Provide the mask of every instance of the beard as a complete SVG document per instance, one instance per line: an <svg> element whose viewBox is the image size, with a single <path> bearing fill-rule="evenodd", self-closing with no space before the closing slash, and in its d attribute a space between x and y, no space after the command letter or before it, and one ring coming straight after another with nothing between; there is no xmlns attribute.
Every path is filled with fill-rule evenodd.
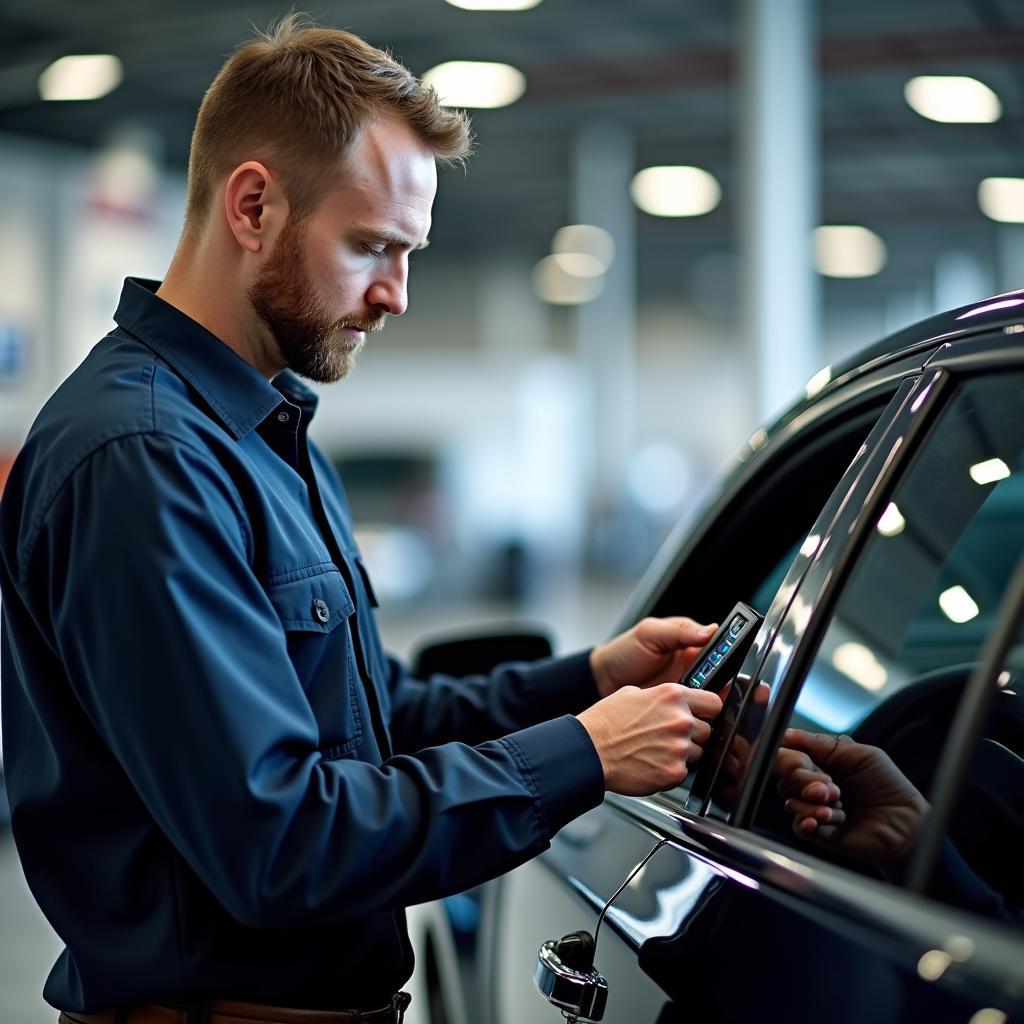
<svg viewBox="0 0 1024 1024"><path fill-rule="evenodd" d="M345 327L368 333L382 329L387 313L351 315L337 319L328 315L326 303L313 282L303 251L303 230L301 223L290 220L283 229L272 252L247 294L252 308L269 331L288 367L300 376L318 383L333 383L345 377L353 368L356 356L365 341L353 339L342 332Z"/></svg>

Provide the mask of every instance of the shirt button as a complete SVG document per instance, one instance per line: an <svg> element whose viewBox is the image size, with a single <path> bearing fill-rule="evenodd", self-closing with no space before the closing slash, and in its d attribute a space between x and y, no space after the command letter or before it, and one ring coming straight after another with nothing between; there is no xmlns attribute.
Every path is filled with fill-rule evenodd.
<svg viewBox="0 0 1024 1024"><path fill-rule="evenodd" d="M280 411L277 416L278 421L283 424L288 422L290 417L288 413L284 411Z"/></svg>
<svg viewBox="0 0 1024 1024"><path fill-rule="evenodd" d="M324 600L320 599L316 599L313 604L313 609L315 617L322 623L327 623L330 618L330 611L328 606Z"/></svg>

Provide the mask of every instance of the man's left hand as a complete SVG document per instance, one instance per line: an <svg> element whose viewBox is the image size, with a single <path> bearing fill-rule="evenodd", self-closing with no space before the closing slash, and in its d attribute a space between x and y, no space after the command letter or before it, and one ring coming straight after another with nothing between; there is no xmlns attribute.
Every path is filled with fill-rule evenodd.
<svg viewBox="0 0 1024 1024"><path fill-rule="evenodd" d="M630 685L645 688L668 682L678 682L692 664L700 650L713 636L717 625L703 626L686 617L646 618L630 629L608 642L593 649L590 655L590 663L601 699L607 697L623 686Z"/></svg>

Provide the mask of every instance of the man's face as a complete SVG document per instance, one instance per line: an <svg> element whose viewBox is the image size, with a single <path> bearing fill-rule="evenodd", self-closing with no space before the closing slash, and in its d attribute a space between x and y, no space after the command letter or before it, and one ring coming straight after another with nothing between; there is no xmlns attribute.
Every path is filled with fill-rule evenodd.
<svg viewBox="0 0 1024 1024"><path fill-rule="evenodd" d="M384 116L365 128L348 154L339 184L332 188L310 216L299 222L289 217L248 294L252 307L270 334L287 366L303 377L326 384L340 379L351 370L356 352L364 345L366 333L381 329L388 314L399 315L406 310L409 253L426 245L436 187L435 157L402 121Z"/></svg>

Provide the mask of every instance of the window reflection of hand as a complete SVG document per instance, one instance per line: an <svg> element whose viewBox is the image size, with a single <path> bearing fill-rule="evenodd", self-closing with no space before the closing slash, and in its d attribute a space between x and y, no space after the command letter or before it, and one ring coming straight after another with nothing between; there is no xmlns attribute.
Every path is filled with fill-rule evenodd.
<svg viewBox="0 0 1024 1024"><path fill-rule="evenodd" d="M734 802L746 778L753 749L752 743L741 733L737 732L732 738L728 749L722 762L722 778L715 798L727 806ZM764 682L758 682L749 698L753 709L767 707L770 695L770 689ZM732 680L721 692L723 702L727 700L733 684Z"/></svg>
<svg viewBox="0 0 1024 1024"><path fill-rule="evenodd" d="M787 730L775 764L779 792L785 799L785 810L793 816L793 833L884 870L896 867L908 854L915 843L929 805L883 750L854 741L851 737L809 732L793 728Z"/></svg>

